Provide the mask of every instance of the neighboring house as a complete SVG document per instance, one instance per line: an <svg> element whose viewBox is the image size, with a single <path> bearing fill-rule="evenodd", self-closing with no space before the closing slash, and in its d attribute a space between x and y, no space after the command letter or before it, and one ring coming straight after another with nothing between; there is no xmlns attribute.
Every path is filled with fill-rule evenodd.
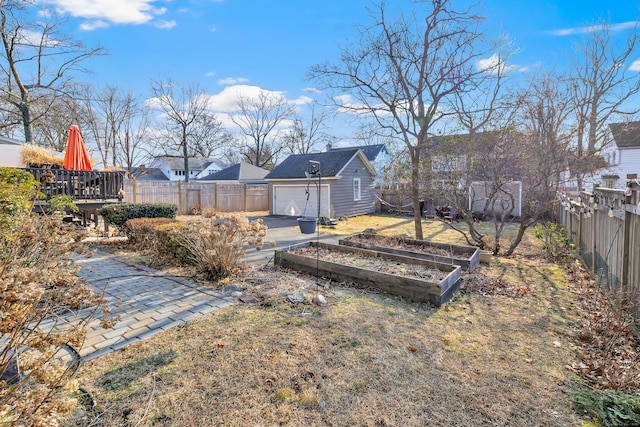
<svg viewBox="0 0 640 427"><path fill-rule="evenodd" d="M185 181L185 177L184 158L177 156L159 156L154 158L149 167L142 165L134 169L132 174L136 179L151 180ZM216 159L198 158L189 158L189 181L212 174L225 168L226 164Z"/></svg>
<svg viewBox="0 0 640 427"><path fill-rule="evenodd" d="M623 123L611 123L609 127L617 150L613 151L609 154L607 159L612 166L610 175L617 175L619 178L616 183L612 182L610 183L612 187L623 188L626 186L626 178L628 174L636 174L640 177L640 121Z"/></svg>
<svg viewBox="0 0 640 427"><path fill-rule="evenodd" d="M276 215L316 217L318 213L318 193L320 193L320 216L334 218L367 214L375 211L375 192L374 183L376 172L361 149L355 148L350 149L332 150L323 153L291 155L265 177L269 185L270 203L270 214ZM309 175L309 161L319 161L321 175L320 182L321 188L318 192L319 178Z"/></svg>
<svg viewBox="0 0 640 427"><path fill-rule="evenodd" d="M245 162L241 162L214 173L197 179L200 181L231 181L241 183L265 183L265 177L270 171L256 166L255 166Z"/></svg>
<svg viewBox="0 0 640 427"><path fill-rule="evenodd" d="M362 150L364 154L376 172L375 185L380 185L384 184L387 169L391 163L391 158L389 153L385 144L368 145L352 147L338 147L334 148L330 143L327 147L327 151L349 150L356 148Z"/></svg>
<svg viewBox="0 0 640 427"><path fill-rule="evenodd" d="M7 167L15 167L20 168L25 166L22 162L21 158L23 143L17 140L8 137L0 136L0 166Z"/></svg>
<svg viewBox="0 0 640 427"><path fill-rule="evenodd" d="M132 169L131 175L138 181L169 181L168 177L161 169L157 168L148 168L144 165L141 165Z"/></svg>
<svg viewBox="0 0 640 427"><path fill-rule="evenodd" d="M512 216L520 216L522 203L522 179L521 172L517 168L494 171L501 174L500 178L504 178L504 182L496 192L489 190L495 183L495 178L487 175L485 168L481 167L472 167L479 162L489 162L492 158L490 154L495 146L513 140L504 138L518 138L517 134L493 131L470 134L462 134L438 136L431 138L430 145L432 147L431 168L432 185L443 190L454 187L460 190L468 191L468 209L486 214L501 214L506 211L511 211Z"/></svg>

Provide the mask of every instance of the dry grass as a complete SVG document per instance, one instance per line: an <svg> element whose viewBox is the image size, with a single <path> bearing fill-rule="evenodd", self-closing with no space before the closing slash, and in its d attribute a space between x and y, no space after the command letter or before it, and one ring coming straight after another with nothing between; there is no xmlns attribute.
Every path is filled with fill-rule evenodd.
<svg viewBox="0 0 640 427"><path fill-rule="evenodd" d="M55 154L46 148L34 145L27 144L22 148L21 158L21 162L26 165L32 164L39 165L53 165L62 166L64 158Z"/></svg>
<svg viewBox="0 0 640 427"><path fill-rule="evenodd" d="M413 218L388 215L371 215L350 218L346 221L340 221L335 227L322 227L321 231L331 234L346 235L360 233L364 230L370 228L383 235L403 235L415 238L415 228ZM451 224L437 219L427 219L422 221L423 239L432 241L466 245L467 243L461 233L453 229L452 226L464 231L469 230L464 222L455 222ZM490 222L483 222L475 225L479 231L488 236L495 235L494 224ZM515 236L517 229L517 224L508 224L503 235L503 243ZM532 236L529 232L521 244L527 252L534 241Z"/></svg>
<svg viewBox="0 0 640 427"><path fill-rule="evenodd" d="M536 245L526 244L516 258L498 260L476 272L495 283L526 290L515 297L466 291L438 310L427 305L411 303L392 297L321 281L321 292L330 302L325 306L287 303L286 294L297 293L309 301L316 293L315 278L269 269L255 270L236 282L247 294L257 297L258 304L238 304L86 364L80 379L95 395L104 412L104 425L163 425L186 426L225 425L348 426L424 426L463 425L486 426L576 426L581 423L564 394L575 376L567 366L577 361L571 334L575 301L563 269L552 263L541 262ZM395 234L404 224L395 225L385 217L375 217L363 227L356 218L335 227L346 234L360 232L365 228L383 228ZM443 237L450 233L435 222L425 229L425 236Z"/></svg>

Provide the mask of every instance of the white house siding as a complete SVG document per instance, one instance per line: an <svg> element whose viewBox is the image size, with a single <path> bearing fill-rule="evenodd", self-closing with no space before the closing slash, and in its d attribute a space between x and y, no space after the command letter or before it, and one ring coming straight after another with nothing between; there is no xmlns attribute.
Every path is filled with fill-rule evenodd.
<svg viewBox="0 0 640 427"><path fill-rule="evenodd" d="M640 177L640 148L636 148L634 149L628 149L620 150L620 162L618 166L620 173L619 172L620 179L619 183L624 185L626 178L627 174L636 174Z"/></svg>
<svg viewBox="0 0 640 427"><path fill-rule="evenodd" d="M24 167L21 161L21 155L23 146L14 144L0 144L0 166L5 167Z"/></svg>

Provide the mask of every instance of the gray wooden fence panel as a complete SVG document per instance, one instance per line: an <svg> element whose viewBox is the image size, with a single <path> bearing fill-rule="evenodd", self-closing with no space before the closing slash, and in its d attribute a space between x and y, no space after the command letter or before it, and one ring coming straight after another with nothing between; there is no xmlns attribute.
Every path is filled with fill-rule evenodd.
<svg viewBox="0 0 640 427"><path fill-rule="evenodd" d="M145 181L126 180L124 184L125 197L124 201L129 202L159 203L163 202L176 204L179 208L179 214L185 215L208 208L221 212L248 212L265 211L269 209L268 189L266 184L251 184L208 182L192 182L188 183L180 182Z"/></svg>
<svg viewBox="0 0 640 427"><path fill-rule="evenodd" d="M580 249L585 263L609 289L621 289L630 290L640 288L640 185L636 179L628 181L630 191L601 188L596 188L593 193L583 193L578 201L570 199L563 195L559 195L560 203L556 218L567 230L571 239Z"/></svg>

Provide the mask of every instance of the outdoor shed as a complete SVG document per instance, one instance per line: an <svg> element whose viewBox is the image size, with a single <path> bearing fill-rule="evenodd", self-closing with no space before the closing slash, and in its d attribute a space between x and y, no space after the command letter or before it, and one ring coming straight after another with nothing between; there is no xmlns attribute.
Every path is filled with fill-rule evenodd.
<svg viewBox="0 0 640 427"><path fill-rule="evenodd" d="M374 169L361 150L356 148L349 150L340 150L309 154L291 155L265 177L269 186L270 214L275 215L316 217L318 213L318 192L320 193L320 215L332 218L367 214L375 211L374 181L376 174ZM320 191L318 191L319 178L309 175L309 161L320 162Z"/></svg>

